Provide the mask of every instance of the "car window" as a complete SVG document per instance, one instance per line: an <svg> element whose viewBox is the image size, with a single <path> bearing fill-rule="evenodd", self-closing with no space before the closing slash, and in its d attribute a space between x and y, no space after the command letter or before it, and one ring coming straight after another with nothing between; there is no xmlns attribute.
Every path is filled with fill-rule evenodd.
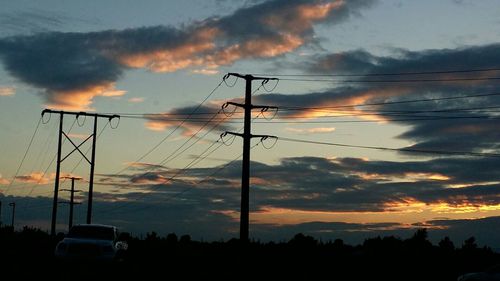
<svg viewBox="0 0 500 281"><path fill-rule="evenodd" d="M93 226L92 227L88 226L75 226L70 229L68 236L70 238L84 238L88 239L109 240L115 240L115 235L114 228L107 227Z"/></svg>

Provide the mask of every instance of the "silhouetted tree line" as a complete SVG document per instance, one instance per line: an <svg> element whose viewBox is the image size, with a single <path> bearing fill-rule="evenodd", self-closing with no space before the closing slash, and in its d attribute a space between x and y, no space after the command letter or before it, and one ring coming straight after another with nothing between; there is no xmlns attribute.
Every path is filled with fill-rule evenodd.
<svg viewBox="0 0 500 281"><path fill-rule="evenodd" d="M427 229L418 229L411 238L406 239L390 236L366 239L362 244L354 246L346 244L340 239L329 241L319 241L311 236L299 233L287 242L268 242L252 241L246 245L235 239L211 242L195 241L188 235L177 236L174 232L163 236L155 232L148 233L141 238L124 233L120 238L128 242L129 248L125 255L124 261L118 264L102 265L62 264L53 258L53 253L56 243L63 238L63 234L53 237L39 229L26 227L16 232L9 227L0 227L0 254L2 261L3 272L33 273L24 268L37 268L37 274L54 272L77 271L88 273L97 268L113 275L123 274L124 277L152 275L166 271L169 275L181 274L185 277L203 276L207 278L229 279L254 278L266 279L272 277L301 279L342 280L372 279L377 280L455 280L459 274L482 270L500 262L500 256L487 247L478 247L475 238L471 237L456 247L449 237L445 237L435 246L428 239Z"/></svg>

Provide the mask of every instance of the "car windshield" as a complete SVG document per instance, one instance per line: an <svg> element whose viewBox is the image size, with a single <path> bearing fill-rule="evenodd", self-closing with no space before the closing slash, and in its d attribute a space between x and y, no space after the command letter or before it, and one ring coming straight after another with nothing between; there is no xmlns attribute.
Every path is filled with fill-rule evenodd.
<svg viewBox="0 0 500 281"><path fill-rule="evenodd" d="M84 238L88 239L109 240L113 240L114 238L114 229L109 227L95 226L75 226L70 229L68 236L70 238Z"/></svg>

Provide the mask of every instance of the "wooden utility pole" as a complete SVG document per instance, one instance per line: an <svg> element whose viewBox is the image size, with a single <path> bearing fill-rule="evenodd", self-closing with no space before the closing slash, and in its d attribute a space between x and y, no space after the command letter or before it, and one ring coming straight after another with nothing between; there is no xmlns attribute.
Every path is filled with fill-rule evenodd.
<svg viewBox="0 0 500 281"><path fill-rule="evenodd" d="M74 205L82 204L79 202L74 202L74 193L76 192L80 192L83 190L75 190L74 184L75 182L75 180L81 180L81 178L77 177L69 177L71 180L71 189L62 189L62 191L69 191L70 193L70 201L68 202L60 202L58 203L69 204L69 212L68 231L73 225L73 217Z"/></svg>

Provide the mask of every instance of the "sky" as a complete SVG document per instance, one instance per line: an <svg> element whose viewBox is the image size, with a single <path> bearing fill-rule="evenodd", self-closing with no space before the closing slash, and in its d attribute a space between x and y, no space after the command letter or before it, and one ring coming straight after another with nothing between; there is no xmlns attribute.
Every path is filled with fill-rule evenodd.
<svg viewBox="0 0 500 281"><path fill-rule="evenodd" d="M480 244L500 248L500 240L491 230L500 227L500 179L494 168L500 164L497 125L500 85L500 6L497 0L398 1L394 0L284 0L94 1L0 1L0 196L3 222L11 221L9 202L16 202L16 226L31 225L49 230L54 184L59 114L40 114L45 109L121 115L121 119L98 119L93 222L111 224L136 234L148 232L190 234L194 239L217 240L238 237L239 223L242 139L220 135L227 131L241 132L243 125L241 110L225 102L243 102L245 83L228 72L280 79L252 82L252 103L270 107L265 110L253 109L252 134L277 136L265 139L254 138L251 145L250 238L283 241L301 232L326 240L340 238L353 244L376 235L410 236L417 228L426 227L434 240L449 235L457 244L474 235ZM77 183L75 223L85 223L89 174L89 163L76 151L61 163L61 175L82 177ZM64 115L63 131L78 145L92 133L93 119ZM68 205L59 205L57 231L67 230ZM63 157L74 149L66 139L62 144ZM83 143L80 150L90 156L90 142ZM61 202L69 199L68 191L60 191ZM61 188L68 189L71 181L61 179Z"/></svg>

